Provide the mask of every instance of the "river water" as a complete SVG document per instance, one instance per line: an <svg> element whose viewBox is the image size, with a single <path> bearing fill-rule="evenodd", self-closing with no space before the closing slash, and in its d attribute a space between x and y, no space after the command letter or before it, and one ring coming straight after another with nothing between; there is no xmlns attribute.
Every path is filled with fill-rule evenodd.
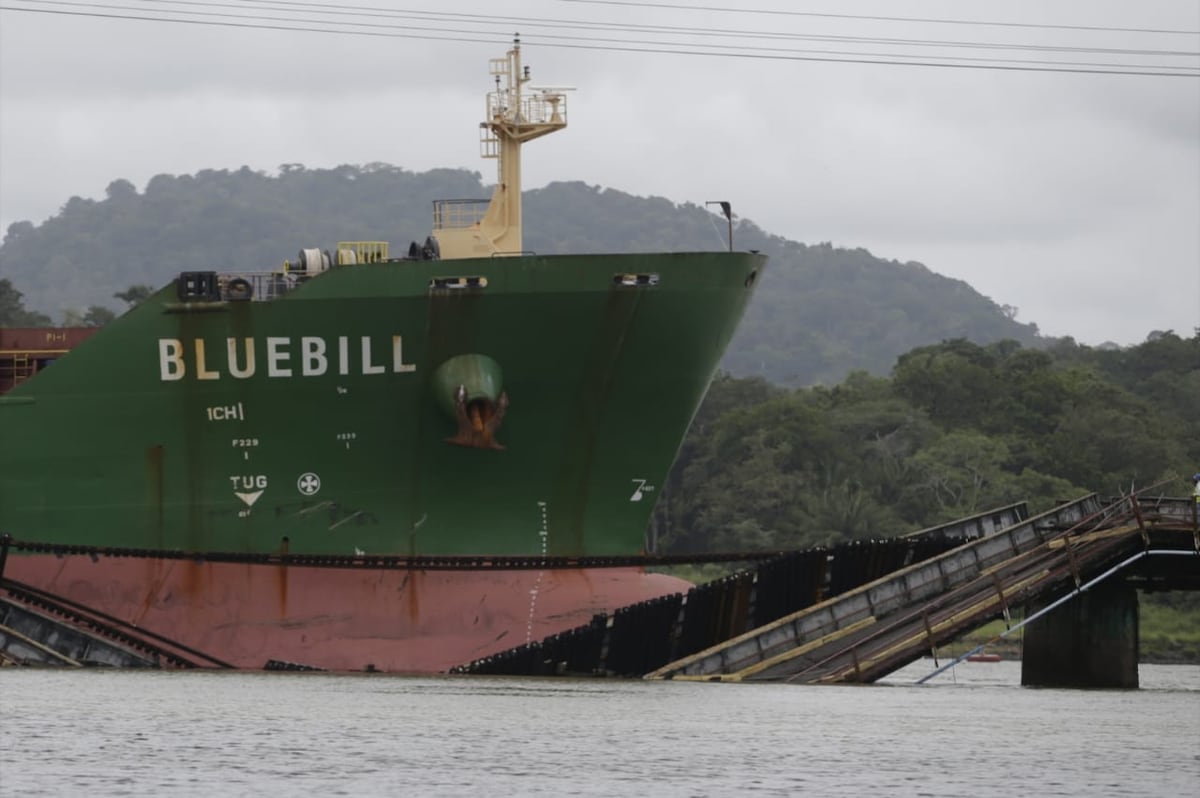
<svg viewBox="0 0 1200 798"><path fill-rule="evenodd" d="M913 683L935 667L923 659L877 685L824 687L627 681L258 673L0 670L0 796L293 796L734 796L747 795L880 796L1200 796L1200 667L1142 665L1137 692L1020 688L1018 663L964 663L920 687Z"/></svg>

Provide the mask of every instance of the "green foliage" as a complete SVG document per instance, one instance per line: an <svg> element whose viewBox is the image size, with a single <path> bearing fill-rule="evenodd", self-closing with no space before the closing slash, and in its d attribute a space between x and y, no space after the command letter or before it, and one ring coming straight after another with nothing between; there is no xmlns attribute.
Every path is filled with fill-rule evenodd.
<svg viewBox="0 0 1200 798"><path fill-rule="evenodd" d="M0 327L32 327L47 326L51 323L49 317L39 313L27 311L24 306L21 292L15 289L8 279L0 279Z"/></svg>
<svg viewBox="0 0 1200 798"><path fill-rule="evenodd" d="M70 308L63 311L62 327L101 327L114 320L118 314L108 307L101 305L91 305L85 310ZM153 287L143 284L136 284L123 291L115 292L112 296L127 303L130 308L149 297L154 291ZM110 197L112 193L112 186L110 186Z"/></svg>
<svg viewBox="0 0 1200 798"><path fill-rule="evenodd" d="M1200 608L1200 594L1192 592L1173 592L1169 593L1153 593L1145 595L1139 603L1139 647L1142 661L1194 663L1200 662Z"/></svg>
<svg viewBox="0 0 1200 798"><path fill-rule="evenodd" d="M1163 337L1117 353L1061 344L1049 352L1028 350L1009 340L982 347L960 339L915 349L899 358L890 380L855 371L841 385L787 391L756 379L717 378L674 465L655 515L654 530L661 547L669 552L732 551L802 547L904 533L1019 501L1027 501L1035 512L1091 491L1111 494L1156 485L1155 492L1188 496L1190 475L1200 466L1200 436L1179 434L1200 415L1196 395L1179 389L1200 378L1199 334L1190 341Z"/></svg>
<svg viewBox="0 0 1200 798"><path fill-rule="evenodd" d="M152 286L144 284L135 284L122 291L113 294L114 298L119 299L126 303L131 308L135 306L143 301L153 294L155 289Z"/></svg>
<svg viewBox="0 0 1200 798"><path fill-rule="evenodd" d="M483 195L478 175L462 171L436 170L418 175L382 164L315 170L287 164L276 178L243 167L237 170L205 170L193 175L157 175L140 194L128 180L111 182L104 200L69 199L55 216L36 227L26 221L11 225L0 249L0 269L25 291L29 306L57 314L68 308L99 306L127 286L142 284L161 286L182 271L227 270L268 271L304 247L332 248L339 240L393 240L406 246L410 238L424 238L428 231L432 198Z"/></svg>
<svg viewBox="0 0 1200 798"><path fill-rule="evenodd" d="M826 243L808 246L769 236L743 223L739 244L766 252L772 260L727 355L724 367L736 375L760 374L787 386L837 383L851 371L864 370L877 375L888 374L898 356L916 347L960 338L983 344L1011 338L1028 347L1039 342L1036 326L1016 323L1003 309L962 282L937 275L918 263L880 260L863 249L841 249Z"/></svg>
<svg viewBox="0 0 1200 798"><path fill-rule="evenodd" d="M1192 591L1143 593L1139 598L1138 645L1140 662L1200 664L1200 594ZM1007 628L1004 620L995 620L973 630L951 643L938 648L939 655L946 658L960 656L980 646L986 646L986 652L998 654L1007 659L1020 659L1023 651L1023 630L1018 630L1005 637L1000 637ZM1024 618L1023 610L1017 606L1012 613L1013 622L1018 622Z"/></svg>
<svg viewBox="0 0 1200 798"><path fill-rule="evenodd" d="M103 306L93 305L82 311L71 309L64 311L62 327L98 327L103 326L116 318L116 313L110 309Z"/></svg>

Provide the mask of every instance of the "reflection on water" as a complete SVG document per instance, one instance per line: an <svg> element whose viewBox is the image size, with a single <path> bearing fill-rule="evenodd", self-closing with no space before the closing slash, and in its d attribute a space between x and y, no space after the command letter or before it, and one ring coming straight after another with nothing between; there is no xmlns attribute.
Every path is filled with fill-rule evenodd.
<svg viewBox="0 0 1200 798"><path fill-rule="evenodd" d="M1092 691L1019 688L1019 663L963 663L920 688L912 683L934 670L933 660L922 660L875 686L827 687L454 677L418 678L366 675L0 670L0 795L435 795L539 795L722 796L726 795L1041 796L1195 796L1200 778L1200 667L1142 665L1139 691Z"/></svg>

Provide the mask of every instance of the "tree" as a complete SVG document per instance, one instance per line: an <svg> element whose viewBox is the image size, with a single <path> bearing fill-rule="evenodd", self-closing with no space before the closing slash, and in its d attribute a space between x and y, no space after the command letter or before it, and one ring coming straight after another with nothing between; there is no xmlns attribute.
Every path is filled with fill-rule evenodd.
<svg viewBox="0 0 1200 798"><path fill-rule="evenodd" d="M63 327L101 327L112 321L116 316L115 312L108 308L103 306L92 305L82 312L76 309L69 309L63 312Z"/></svg>
<svg viewBox="0 0 1200 798"><path fill-rule="evenodd" d="M1008 458L1008 448L1000 441L972 430L961 430L950 433L923 449L912 458L914 473L909 483L909 502L919 515L920 525L925 526L966 516L1003 503L995 497L995 479L1002 473Z"/></svg>
<svg viewBox="0 0 1200 798"><path fill-rule="evenodd" d="M34 327L49 326L51 322L50 318L42 314L25 310L22 299L22 293L13 287L9 279L0 279L0 327Z"/></svg>
<svg viewBox="0 0 1200 798"><path fill-rule="evenodd" d="M34 233L36 229L32 222L23 220L10 224L4 239L4 243L15 242Z"/></svg>
<svg viewBox="0 0 1200 798"><path fill-rule="evenodd" d="M120 201L125 200L133 200L137 198L137 191L134 185L130 181L123 179L118 179L111 182L106 189L106 195L108 199Z"/></svg>
<svg viewBox="0 0 1200 798"><path fill-rule="evenodd" d="M945 427L968 425L983 413L997 392L996 358L991 351L963 339L955 339L936 345L918 348L900 357L893 371L893 382L897 394L928 413L932 420Z"/></svg>
<svg viewBox="0 0 1200 798"><path fill-rule="evenodd" d="M93 327L100 327L107 324L116 318L116 313L107 307L94 305L89 307L83 317L84 326Z"/></svg>
<svg viewBox="0 0 1200 798"><path fill-rule="evenodd" d="M129 287L125 290L114 293L113 297L126 302L130 308L134 307L142 302L154 293L154 287L144 284L136 284Z"/></svg>

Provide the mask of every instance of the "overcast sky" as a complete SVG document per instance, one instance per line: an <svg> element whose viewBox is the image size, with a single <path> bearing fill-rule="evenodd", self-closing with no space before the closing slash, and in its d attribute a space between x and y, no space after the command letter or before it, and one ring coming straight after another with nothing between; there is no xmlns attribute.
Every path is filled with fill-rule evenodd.
<svg viewBox="0 0 1200 798"><path fill-rule="evenodd" d="M243 166L271 172L285 162L317 167L384 161L415 171L464 166L494 181L494 165L478 159L478 127L489 82L487 64L519 29L536 85L571 86L568 130L530 145L525 158L526 189L568 179L681 202L730 201L739 215L789 240L866 248L879 257L920 261L939 274L962 279L1050 335L1070 335L1085 343L1138 343L1153 329L1190 335L1200 320L1200 5L1190 0L1015 0L1003 4L978 0L745 0L663 0L659 2L334 0L293 3L263 0L76 0L0 0L0 221L47 220L73 195L100 199L111 180L126 177L141 190L153 175ZM354 22L367 36L99 18L78 13L163 17L185 11L269 17L240 23L329 29ZM1027 71L1032 62L1070 62L1069 69L1183 72L1184 77ZM702 50L723 42L755 57L719 57L581 47ZM991 65L1010 69L970 69L820 61L816 58ZM386 9L409 17L349 16L350 9ZM193 16L189 19L230 23L229 16Z"/></svg>

